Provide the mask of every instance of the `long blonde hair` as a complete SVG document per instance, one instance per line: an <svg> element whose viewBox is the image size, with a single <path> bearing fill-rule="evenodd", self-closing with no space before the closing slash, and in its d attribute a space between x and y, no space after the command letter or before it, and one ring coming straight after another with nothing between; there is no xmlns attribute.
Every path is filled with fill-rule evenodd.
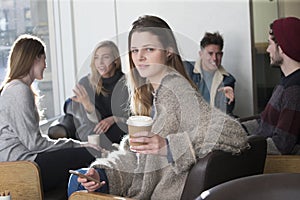
<svg viewBox="0 0 300 200"><path fill-rule="evenodd" d="M120 57L119 50L115 43L111 41L107 40L106 40L97 44L93 51L93 52L90 65L91 69L91 75L89 79L90 83L97 95L101 94L105 96L106 94L107 96L108 92L103 86L103 83L101 75L100 75L95 66L94 58L96 53L99 48L106 47L110 48L113 56L114 61L110 64L115 66L115 71L120 70L121 70L121 61Z"/></svg>
<svg viewBox="0 0 300 200"><path fill-rule="evenodd" d="M129 81L128 82L129 87L131 96L131 108L132 112L136 115L143 115L150 116L152 104L153 92L153 88L151 84L147 82L146 78L141 77L137 71L132 59L131 54L131 40L133 32L149 32L157 36L164 49L170 48L174 49L170 57L169 55L165 65L176 70L190 82L193 87L195 87L194 83L191 80L188 76L186 72L180 55L178 49L175 37L171 29L167 23L159 17L146 15L141 17L140 17L135 21L133 22L131 31L129 33L128 39L129 57L130 71L128 77Z"/></svg>
<svg viewBox="0 0 300 200"><path fill-rule="evenodd" d="M15 79L20 79L24 77L29 74L30 70L33 65L36 58L40 58L43 54L44 56L46 51L46 46L44 42L36 36L25 34L18 36L11 48L8 59L7 66L7 72L4 80L2 83L0 88L0 92L2 92L4 86L8 83Z"/></svg>

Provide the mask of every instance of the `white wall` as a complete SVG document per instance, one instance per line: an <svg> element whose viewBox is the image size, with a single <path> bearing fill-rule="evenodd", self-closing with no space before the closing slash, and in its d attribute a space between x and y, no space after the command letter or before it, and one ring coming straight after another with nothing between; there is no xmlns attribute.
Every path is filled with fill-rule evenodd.
<svg viewBox="0 0 300 200"><path fill-rule="evenodd" d="M112 39L118 42L121 54L124 55L127 51L127 34L131 27L131 23L141 15L148 14L153 14L161 17L167 21L176 34L183 58L190 60L196 60L199 47L199 41L203 36L205 31L219 31L223 36L225 41L223 63L226 69L235 76L237 80L236 89L236 103L235 114L242 116L247 116L253 114L252 74L251 51L250 28L249 0L188 0L114 0L103 0L99 1L93 0L88 1L78 0L71 3L73 15L72 21L73 27L73 33L75 63L78 71L77 75L81 76L82 70L88 67L87 59L95 45L99 41L105 39ZM115 16L115 9L117 14ZM117 18L117 25L115 22Z"/></svg>
<svg viewBox="0 0 300 200"><path fill-rule="evenodd" d="M84 75L86 75L89 69L90 57L89 57L97 43L103 40L116 40L112 37L116 36L116 28L115 18L114 1L110 0L103 0L99 1L93 0L78 0L73 2L73 18L75 39L76 55L77 78L80 78Z"/></svg>

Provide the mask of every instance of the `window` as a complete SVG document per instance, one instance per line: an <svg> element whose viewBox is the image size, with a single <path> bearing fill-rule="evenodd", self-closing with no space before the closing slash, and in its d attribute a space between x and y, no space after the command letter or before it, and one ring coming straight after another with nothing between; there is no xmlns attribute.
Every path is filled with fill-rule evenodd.
<svg viewBox="0 0 300 200"><path fill-rule="evenodd" d="M255 114L261 113L264 109L272 94L274 87L279 83L281 74L280 72L280 68L275 68L270 65L270 60L269 55L266 51L268 44L268 37L269 27L270 23L278 17L278 0L272 0L274 1L266 0L252 0L251 4L252 6L252 19L253 23L252 32L254 37L253 39L254 43L253 45L254 49L253 54L253 76L254 96Z"/></svg>
<svg viewBox="0 0 300 200"><path fill-rule="evenodd" d="M36 81L34 84L40 92L40 96L42 96L40 103L40 109L43 110L43 114L42 119L47 119L51 118L55 116L54 106L54 102L55 96L53 93L53 86L54 84L52 78L51 60L49 38L48 24L47 1L41 0L0 0L0 83L4 80L6 65L9 52L11 46L16 38L20 35L24 33L32 34L37 36L41 38L46 44L47 48L47 68L44 73L44 79L41 81Z"/></svg>

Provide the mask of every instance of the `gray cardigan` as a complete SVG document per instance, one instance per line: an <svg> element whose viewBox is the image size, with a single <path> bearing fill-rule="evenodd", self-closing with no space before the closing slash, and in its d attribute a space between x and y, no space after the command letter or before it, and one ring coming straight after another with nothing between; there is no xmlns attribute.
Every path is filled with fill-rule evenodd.
<svg viewBox="0 0 300 200"><path fill-rule="evenodd" d="M151 131L168 139L171 153L174 159L174 163L168 163L167 158L162 156L152 155L139 155L129 151L128 138L124 138L121 143L119 151L113 152L106 158L99 159L91 165L95 168L104 168L108 179L110 193L118 195L131 197L135 199L180 199L181 194L190 168L196 161L212 150L222 150L234 153L240 153L241 150L248 147L246 134L238 122L219 110L210 107L200 95L200 94L193 89L186 79L176 72L172 71L162 80L161 85L156 92L154 96L154 107L155 111L154 124Z"/></svg>
<svg viewBox="0 0 300 200"><path fill-rule="evenodd" d="M39 117L34 99L34 96L30 88L20 80L14 80L5 85L4 89L1 93L0 100L0 161L5 161L28 160L34 161L38 153L56 150L63 148L80 147L80 142L70 139L66 139L52 140L41 134L39 127Z"/></svg>

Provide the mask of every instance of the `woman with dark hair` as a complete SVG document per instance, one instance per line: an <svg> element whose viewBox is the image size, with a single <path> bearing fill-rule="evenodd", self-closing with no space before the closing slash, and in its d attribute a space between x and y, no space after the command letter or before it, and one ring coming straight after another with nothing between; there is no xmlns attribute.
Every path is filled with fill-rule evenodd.
<svg viewBox="0 0 300 200"><path fill-rule="evenodd" d="M90 176L103 182L98 183L74 176L70 177L68 192L69 196L73 191L84 189L91 191L96 191L139 199L180 199L190 167L207 153L217 149L238 154L242 149L247 148L246 135L239 123L220 111L210 107L192 85L185 72L173 32L166 22L160 18L153 16L143 16L134 22L128 37L130 71L128 77L128 84L130 89L131 105L131 111L136 115L144 115L153 117L153 123L151 132L140 132L133 134L133 138L123 138L119 150L111 153L108 158L100 159L93 163L88 171L80 170ZM129 146L133 142L138 142L143 144L138 146Z"/></svg>
<svg viewBox="0 0 300 200"><path fill-rule="evenodd" d="M8 161L27 160L36 162L41 170L43 186L44 191L50 190L62 185L66 188L68 179L68 169L88 166L95 158L89 151L97 152L99 148L86 142L82 142L71 139L65 139L53 140L41 134L39 127L39 113L36 105L38 102L38 96L34 91L32 87L33 80L39 80L43 79L43 73L46 67L46 48L44 42L37 37L29 35L21 35L15 41L11 49L8 60L8 70L4 81L1 86L0 90L1 94L0 99L0 161ZM93 147L88 149L84 147Z"/></svg>

